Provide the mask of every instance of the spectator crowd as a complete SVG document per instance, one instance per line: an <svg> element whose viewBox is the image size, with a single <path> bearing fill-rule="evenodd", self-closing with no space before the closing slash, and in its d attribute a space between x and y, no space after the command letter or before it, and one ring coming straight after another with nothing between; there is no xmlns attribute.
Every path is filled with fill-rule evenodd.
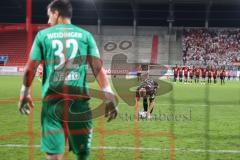
<svg viewBox="0 0 240 160"><path fill-rule="evenodd" d="M198 66L204 66L208 65L213 66L229 66L236 62L240 62L240 29L234 29L230 30L222 29L223 30L215 29L184 29L183 36L182 44L183 48L183 61L184 65L193 66L191 65Z"/></svg>

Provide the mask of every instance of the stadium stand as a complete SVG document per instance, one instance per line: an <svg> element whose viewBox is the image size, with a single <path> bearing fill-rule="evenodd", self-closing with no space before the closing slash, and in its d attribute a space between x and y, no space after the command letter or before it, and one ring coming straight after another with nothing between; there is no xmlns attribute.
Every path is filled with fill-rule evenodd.
<svg viewBox="0 0 240 160"><path fill-rule="evenodd" d="M110 27L106 26L102 27L102 34L97 34L97 26L82 26L93 33L97 43L99 47L100 53L101 53L105 64L108 65L110 62L113 55L122 53L128 56L128 63L151 63L152 47L157 48L156 52L153 58L155 62L159 63L160 59L156 59L160 53L159 51L164 51L164 53L167 53L163 46L165 46L160 43L168 43L164 41L164 37L162 31L157 32L152 30L148 27L141 27L141 28L135 37L132 33L132 27L126 27L122 26ZM9 57L9 58L6 64L8 66L12 66L25 65L27 57L26 48L27 41L26 32L20 31L15 31L13 32L0 32L0 39L1 42L0 47L0 55L5 55ZM153 43L154 39L153 38L154 34L159 39L158 43ZM112 34L116 32L118 34ZM146 31L146 33L143 32ZM167 63L167 57L166 60Z"/></svg>
<svg viewBox="0 0 240 160"><path fill-rule="evenodd" d="M8 56L8 60L6 64L4 65L11 66L21 66L25 64L27 60L26 47L26 32L20 31L16 31L12 32L0 33L0 55L7 56Z"/></svg>
<svg viewBox="0 0 240 160"><path fill-rule="evenodd" d="M182 64L182 34L183 36L182 31L182 29L181 28L179 29L174 29L172 33L170 34L171 36L167 37L170 39L166 42L170 42L166 44L170 45L167 47L169 47L169 51L165 53L168 53L169 60L167 64L175 65L176 64Z"/></svg>
<svg viewBox="0 0 240 160"><path fill-rule="evenodd" d="M240 61L240 30L238 29L185 29L183 32L182 47L183 45L183 60L184 64L189 65L196 65L200 66L205 65L219 66L226 65L233 65L233 63L238 62Z"/></svg>
<svg viewBox="0 0 240 160"><path fill-rule="evenodd" d="M207 65L219 66L224 65L231 65L236 62L240 63L240 30L236 29L204 29L200 28L176 29L169 35L167 28L161 27L162 28L154 27L138 27L137 30L136 35L133 35L132 27L128 26L113 26L115 27L103 26L101 29L101 34L98 34L98 28L95 26L82 26L93 33L104 61L104 65L109 69L112 58L115 54L125 54L128 58L128 63L159 64L169 64L200 65L198 66ZM26 62L27 59L26 46L27 39L25 31L16 31L12 32L0 32L0 56L8 56L7 66L23 66Z"/></svg>

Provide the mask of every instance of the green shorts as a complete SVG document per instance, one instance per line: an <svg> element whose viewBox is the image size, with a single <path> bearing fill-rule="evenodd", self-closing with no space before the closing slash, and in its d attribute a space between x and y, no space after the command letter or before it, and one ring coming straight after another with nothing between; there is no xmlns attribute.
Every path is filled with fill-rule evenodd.
<svg viewBox="0 0 240 160"><path fill-rule="evenodd" d="M64 153L64 148L66 143L66 139L68 139L70 150L75 154L81 154L81 152L89 152L91 146L92 132L92 123L91 112L88 101L84 101L67 99L68 100L58 99L60 100L43 101L43 104L41 118L42 131L41 150L44 152L54 154L59 154Z"/></svg>

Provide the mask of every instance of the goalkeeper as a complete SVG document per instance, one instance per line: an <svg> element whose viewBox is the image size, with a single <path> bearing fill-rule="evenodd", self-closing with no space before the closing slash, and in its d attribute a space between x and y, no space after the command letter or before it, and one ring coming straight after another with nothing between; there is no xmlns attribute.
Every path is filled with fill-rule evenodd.
<svg viewBox="0 0 240 160"><path fill-rule="evenodd" d="M50 27L39 32L36 36L33 44L28 62L25 69L18 107L20 112L28 115L32 110L33 104L30 92L30 88L32 84L37 68L42 61L43 63L42 98L42 109L41 118L42 132L41 149L46 155L46 160L62 160L64 155L66 139L68 140L70 150L75 154L78 160L87 160L91 146L92 132L92 114L88 101L90 97L88 86L86 82L87 70L89 64L99 85L106 97L105 115L109 121L116 118L118 111L116 99L112 91L101 61L99 52L95 41L92 35L85 30L75 25L71 24L72 10L72 6L69 0L53 0L48 6L48 14ZM84 118L83 114L78 113L87 113Z"/></svg>
<svg viewBox="0 0 240 160"><path fill-rule="evenodd" d="M153 111L154 106L155 102L155 96L157 91L158 85L158 83L151 79L147 78L146 80L142 81L136 91L136 107L138 107L140 103L140 99L141 97L143 98L143 102L144 114L147 114L143 116L145 117L146 115L147 119L149 119L151 118L151 114ZM148 100L149 98L149 102L148 104Z"/></svg>

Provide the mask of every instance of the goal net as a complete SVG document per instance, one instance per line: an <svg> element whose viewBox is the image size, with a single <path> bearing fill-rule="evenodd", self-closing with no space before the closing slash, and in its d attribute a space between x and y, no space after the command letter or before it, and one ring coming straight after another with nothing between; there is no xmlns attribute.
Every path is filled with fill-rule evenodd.
<svg viewBox="0 0 240 160"><path fill-rule="evenodd" d="M171 67L167 65L162 65L159 64L155 65L148 65L147 73L144 73L142 74L144 79L144 75L146 78L147 74L150 78L155 79L169 79L171 75L172 76L173 75L172 72Z"/></svg>

